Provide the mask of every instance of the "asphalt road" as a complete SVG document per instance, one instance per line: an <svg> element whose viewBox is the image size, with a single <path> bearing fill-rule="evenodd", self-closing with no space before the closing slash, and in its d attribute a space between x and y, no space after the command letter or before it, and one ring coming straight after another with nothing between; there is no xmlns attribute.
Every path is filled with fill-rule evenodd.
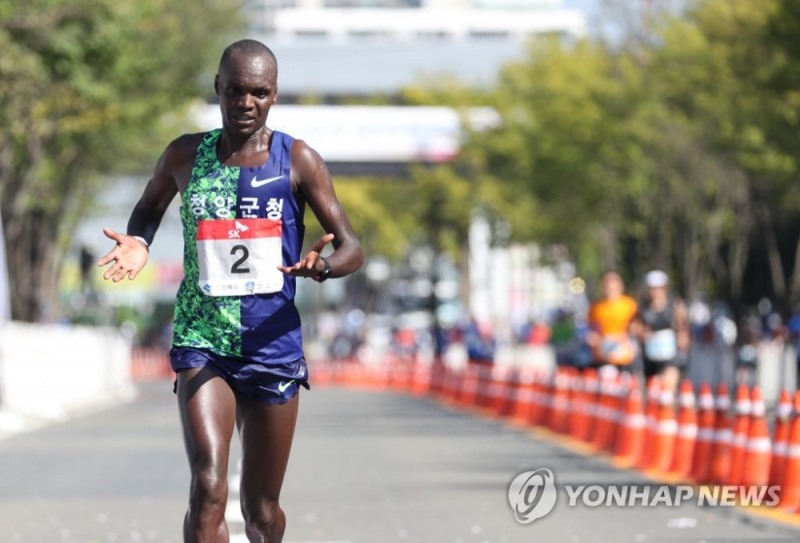
<svg viewBox="0 0 800 543"><path fill-rule="evenodd" d="M319 388L303 394L299 424L282 500L289 522L285 542L419 543L642 542L800 541L800 530L733 507L701 507L689 499L678 506L629 507L569 505L564 485L634 485L640 489L649 482L634 472L615 470L601 459L575 453L526 430L444 407L433 401L396 394ZM73 543L108 542L178 542L189 480L170 383L142 385L137 400L73 420L0 440L0 542ZM552 513L527 525L517 523L508 500L508 486L519 472L546 467L555 474L559 498ZM232 543L246 542L235 491L228 506ZM235 461L230 474L232 489L239 478Z"/></svg>

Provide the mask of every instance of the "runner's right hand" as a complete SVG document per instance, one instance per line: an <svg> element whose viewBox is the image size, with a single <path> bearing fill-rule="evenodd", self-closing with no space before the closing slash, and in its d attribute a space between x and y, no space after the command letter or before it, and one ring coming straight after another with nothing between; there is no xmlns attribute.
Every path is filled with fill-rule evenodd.
<svg viewBox="0 0 800 543"><path fill-rule="evenodd" d="M117 283L126 277L133 280L148 261L148 249L145 244L131 236L114 231L108 228L102 229L106 236L116 242L115 247L97 262L98 266L104 266L111 264L102 277L106 280L112 280Z"/></svg>

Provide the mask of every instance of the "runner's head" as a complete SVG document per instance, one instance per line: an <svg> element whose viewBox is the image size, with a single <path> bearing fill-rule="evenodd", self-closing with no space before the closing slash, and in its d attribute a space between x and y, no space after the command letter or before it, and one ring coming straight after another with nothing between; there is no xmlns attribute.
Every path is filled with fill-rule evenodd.
<svg viewBox="0 0 800 543"><path fill-rule="evenodd" d="M277 96L277 77L278 69L276 57L266 45L255 40L246 39L235 42L227 47L221 57L217 74L215 78L215 90L220 102L223 126L228 133L245 136L249 136L264 128L270 108L275 103Z"/></svg>
<svg viewBox="0 0 800 543"><path fill-rule="evenodd" d="M602 277L602 284L604 296L605 298L610 299L616 298L624 294L624 282L620 274L614 271L606 271Z"/></svg>
<svg viewBox="0 0 800 543"><path fill-rule="evenodd" d="M652 270L645 275L645 284L647 288L650 299L661 299L666 298L669 282L669 278L667 274L660 270Z"/></svg>

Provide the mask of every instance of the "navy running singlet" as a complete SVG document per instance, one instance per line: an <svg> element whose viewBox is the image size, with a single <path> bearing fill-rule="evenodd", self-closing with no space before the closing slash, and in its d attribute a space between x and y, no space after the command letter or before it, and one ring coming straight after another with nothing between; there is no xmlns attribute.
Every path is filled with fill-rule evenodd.
<svg viewBox="0 0 800 543"><path fill-rule="evenodd" d="M299 261L304 237L303 206L298 204L292 192L290 177L290 160L293 138L276 130L272 133L268 161L259 167L234 167L221 164L217 158L216 147L221 133L219 129L207 133L198 147L189 183L182 196L181 215L183 226L185 275L177 294L174 323L173 347L200 349L222 356L240 358L267 365L293 362L303 358L300 318L294 302L296 289L295 278L276 270L278 265L292 265Z"/></svg>

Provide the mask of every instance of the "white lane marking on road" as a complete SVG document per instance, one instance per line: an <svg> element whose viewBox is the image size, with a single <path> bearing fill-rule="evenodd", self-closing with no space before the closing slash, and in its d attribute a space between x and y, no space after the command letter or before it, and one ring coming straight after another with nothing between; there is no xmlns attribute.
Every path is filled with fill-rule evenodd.
<svg viewBox="0 0 800 543"><path fill-rule="evenodd" d="M225 518L230 530L229 543L249 543L246 534L237 532L241 529L243 529L244 521L241 511L241 506L239 498L239 490L241 478L241 458L237 463L235 470L228 478L229 495L229 499L226 506ZM313 541L293 542L296 543L353 543L349 540L315 540ZM305 520L309 522L316 522L316 515L310 513L306 516Z"/></svg>
<svg viewBox="0 0 800 543"><path fill-rule="evenodd" d="M239 498L239 490L241 478L241 459L239 459L233 473L229 475L228 479L229 497L226 507L226 511L225 518L228 523L244 524L244 520L241 511L241 506Z"/></svg>
<svg viewBox="0 0 800 543"><path fill-rule="evenodd" d="M225 520L230 524L244 524L244 520L241 511L241 507L240 502L238 498L232 498L228 500L226 507Z"/></svg>
<svg viewBox="0 0 800 543"><path fill-rule="evenodd" d="M239 472L233 474L228 477L228 481L229 493L238 495L239 491L241 476Z"/></svg>

